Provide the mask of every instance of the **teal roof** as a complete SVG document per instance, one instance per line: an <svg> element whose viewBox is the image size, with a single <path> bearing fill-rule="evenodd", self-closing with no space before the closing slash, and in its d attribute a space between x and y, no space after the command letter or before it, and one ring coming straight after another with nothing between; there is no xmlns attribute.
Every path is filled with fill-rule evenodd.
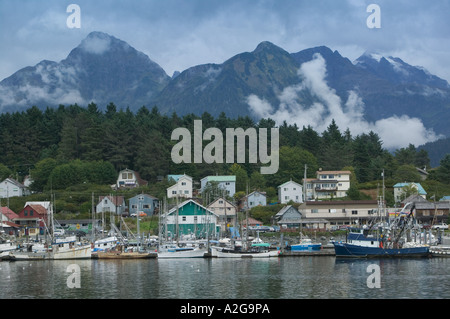
<svg viewBox="0 0 450 319"><path fill-rule="evenodd" d="M209 183L209 181L224 182L235 182L236 180L236 176L208 176L204 178L206 178Z"/></svg>
<svg viewBox="0 0 450 319"><path fill-rule="evenodd" d="M418 189L418 194L421 195L427 195L427 193L423 187L422 187L420 183L398 183L394 185L394 188L402 188L408 186L412 184L416 185Z"/></svg>

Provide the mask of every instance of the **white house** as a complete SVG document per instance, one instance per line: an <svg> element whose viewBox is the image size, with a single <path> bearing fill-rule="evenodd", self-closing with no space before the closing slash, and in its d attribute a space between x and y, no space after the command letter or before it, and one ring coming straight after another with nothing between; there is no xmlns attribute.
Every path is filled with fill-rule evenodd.
<svg viewBox="0 0 450 319"><path fill-rule="evenodd" d="M237 207L232 203L224 198L220 197L208 205L207 208L218 216L218 223L220 224L222 231L226 231L226 226L230 227L234 227L236 225Z"/></svg>
<svg viewBox="0 0 450 319"><path fill-rule="evenodd" d="M203 191L208 182L216 182L218 183L218 187L225 190L226 192L225 196L226 195L231 197L235 194L236 190L236 176L219 176L215 175L217 176L208 176L201 179L201 191Z"/></svg>
<svg viewBox="0 0 450 319"><path fill-rule="evenodd" d="M246 209L250 209L257 206L266 206L267 204L267 200L266 195L264 192L254 191L245 197L244 202L244 208Z"/></svg>
<svg viewBox="0 0 450 319"><path fill-rule="evenodd" d="M346 196L348 191L350 187L350 179L351 171L322 171L320 170L316 172L317 176L316 179L306 179L306 199L309 200L319 199L341 198Z"/></svg>
<svg viewBox="0 0 450 319"><path fill-rule="evenodd" d="M110 212L114 213L118 215L122 215L125 213L126 207L126 203L124 199L124 196L99 196L99 201L96 207L96 212L98 213L102 213Z"/></svg>
<svg viewBox="0 0 450 319"><path fill-rule="evenodd" d="M116 183L114 186L117 188L133 188L141 186L144 186L148 184L148 182L142 179L139 174L138 172L129 169L125 169L120 171Z"/></svg>
<svg viewBox="0 0 450 319"><path fill-rule="evenodd" d="M18 197L30 195L30 193L27 187L26 186L11 178L6 179L0 183L0 198L5 198Z"/></svg>
<svg viewBox="0 0 450 319"><path fill-rule="evenodd" d="M420 183L398 183L393 186L394 190L394 198L396 203L401 201L405 199L408 195L407 192L408 188L417 192L417 195L421 196L424 199L426 199L427 193Z"/></svg>
<svg viewBox="0 0 450 319"><path fill-rule="evenodd" d="M291 180L279 186L278 187L278 201L283 204L287 203L291 201L298 203L303 203L303 186Z"/></svg>
<svg viewBox="0 0 450 319"><path fill-rule="evenodd" d="M167 198L173 198L177 197L184 198L188 199L193 197L193 178L185 174L182 175L168 175L169 182L171 180L172 180L176 182L175 184L167 188Z"/></svg>

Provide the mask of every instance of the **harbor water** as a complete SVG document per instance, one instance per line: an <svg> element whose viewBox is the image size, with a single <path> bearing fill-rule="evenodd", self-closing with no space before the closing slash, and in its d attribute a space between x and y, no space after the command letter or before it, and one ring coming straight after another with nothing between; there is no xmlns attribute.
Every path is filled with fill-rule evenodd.
<svg viewBox="0 0 450 319"><path fill-rule="evenodd" d="M138 260L69 260L0 262L0 299L188 299L193 300L218 299L236 300L249 299L386 299L435 299L450 298L450 258L398 259L341 259L331 256L309 257L310 256L261 259L174 259L160 260L156 259ZM370 269L378 269L378 287L369 284L374 273Z"/></svg>

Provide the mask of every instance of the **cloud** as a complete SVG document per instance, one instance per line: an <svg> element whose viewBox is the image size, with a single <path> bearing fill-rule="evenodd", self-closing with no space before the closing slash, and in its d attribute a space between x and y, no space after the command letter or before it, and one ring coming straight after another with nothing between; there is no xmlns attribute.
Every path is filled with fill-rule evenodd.
<svg viewBox="0 0 450 319"><path fill-rule="evenodd" d="M312 60L301 65L298 74L303 81L299 84L285 88L278 96L280 103L276 110L269 102L254 95L248 96L247 102L251 111L257 116L263 118L271 118L279 124L285 121L289 124L296 124L300 127L311 125L316 131L321 132L325 131L333 119L342 131L348 128L354 136L372 131L378 134L383 142L385 148L391 150L407 146L410 143L418 146L428 142L437 140L438 136L432 130L425 128L421 120L417 118L411 118L406 115L400 116L394 116L374 122L369 122L364 119L364 102L355 91L350 91L347 100L344 104L334 90L327 85L326 79L326 62L320 54L315 54ZM313 95L317 101L311 105L305 105L299 102L299 92L307 90Z"/></svg>

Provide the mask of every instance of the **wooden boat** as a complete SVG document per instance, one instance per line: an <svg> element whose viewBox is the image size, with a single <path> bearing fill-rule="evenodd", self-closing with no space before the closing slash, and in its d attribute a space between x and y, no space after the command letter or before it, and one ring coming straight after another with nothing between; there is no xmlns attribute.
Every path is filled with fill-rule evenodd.
<svg viewBox="0 0 450 319"><path fill-rule="evenodd" d="M97 251L92 257L98 259L141 259L156 258L157 254L154 252L140 252L134 249L128 249L118 244L115 248L101 251Z"/></svg>

